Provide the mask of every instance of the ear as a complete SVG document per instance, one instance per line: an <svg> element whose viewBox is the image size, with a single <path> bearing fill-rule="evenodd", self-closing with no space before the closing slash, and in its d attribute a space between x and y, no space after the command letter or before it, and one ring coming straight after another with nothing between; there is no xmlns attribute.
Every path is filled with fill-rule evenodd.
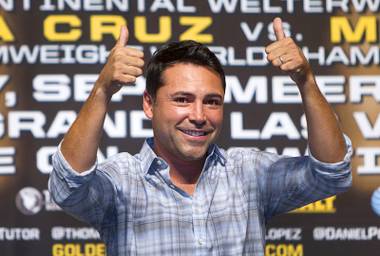
<svg viewBox="0 0 380 256"><path fill-rule="evenodd" d="M151 120L153 117L153 100L150 94L145 90L143 94L143 109L146 116L148 118Z"/></svg>

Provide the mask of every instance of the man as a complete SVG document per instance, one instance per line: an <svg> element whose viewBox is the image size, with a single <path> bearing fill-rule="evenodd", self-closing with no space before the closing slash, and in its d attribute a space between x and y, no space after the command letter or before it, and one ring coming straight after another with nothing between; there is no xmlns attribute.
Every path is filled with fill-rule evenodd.
<svg viewBox="0 0 380 256"><path fill-rule="evenodd" d="M120 36L89 97L53 158L54 169L50 177L49 187L55 201L70 214L93 225L100 233L107 246L107 255L264 255L265 238L265 223L270 217L345 190L351 184L350 159L352 151L349 140L344 137L332 110L318 89L311 69L303 54L291 38L286 38L283 31L281 19L277 18L273 21L277 40L266 48L268 59L273 65L288 73L298 86L301 93L308 126L310 156L292 158L240 148L225 151L213 144L220 131L223 118L223 100L225 85L224 72L217 58L203 45L190 41L166 45L155 53L147 67L147 88L143 96L143 108L146 115L152 122L154 137L146 140L139 154L133 156L127 153L120 153L101 164L96 164L96 153L99 144L104 119L111 96L120 89L121 84L131 84L141 74L144 63L142 52L126 47L129 32L123 27Z"/></svg>

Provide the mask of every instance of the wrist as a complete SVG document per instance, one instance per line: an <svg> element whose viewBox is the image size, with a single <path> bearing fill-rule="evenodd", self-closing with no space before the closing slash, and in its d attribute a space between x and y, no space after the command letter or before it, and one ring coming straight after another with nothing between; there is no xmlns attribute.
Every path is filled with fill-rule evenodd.
<svg viewBox="0 0 380 256"><path fill-rule="evenodd" d="M106 86L102 85L100 81L97 81L94 86L93 90L91 92L91 97L92 97L98 101L108 104L112 97L113 93L107 91L109 91Z"/></svg>
<svg viewBox="0 0 380 256"><path fill-rule="evenodd" d="M315 78L315 77L311 69L307 69L309 70L304 70L302 76L301 75L297 81L295 81L298 87L301 92L306 89L312 87L318 88Z"/></svg>

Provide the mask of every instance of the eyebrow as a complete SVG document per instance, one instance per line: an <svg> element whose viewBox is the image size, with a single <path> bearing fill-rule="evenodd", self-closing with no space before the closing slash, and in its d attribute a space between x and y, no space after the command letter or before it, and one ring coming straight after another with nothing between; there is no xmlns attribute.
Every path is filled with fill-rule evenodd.
<svg viewBox="0 0 380 256"><path fill-rule="evenodd" d="M171 97L180 96L194 96L194 94L186 91L177 91L179 92L175 92L175 93L170 95ZM222 99L223 97L223 96L217 93L213 93L205 95L205 97L211 98L216 97Z"/></svg>
<svg viewBox="0 0 380 256"><path fill-rule="evenodd" d="M176 96L191 96L195 95L189 92L183 91L178 91L172 94L169 95L173 97Z"/></svg>
<svg viewBox="0 0 380 256"><path fill-rule="evenodd" d="M222 99L223 97L223 96L219 94L214 93L212 94L207 94L206 97L210 97L211 98L216 97Z"/></svg>

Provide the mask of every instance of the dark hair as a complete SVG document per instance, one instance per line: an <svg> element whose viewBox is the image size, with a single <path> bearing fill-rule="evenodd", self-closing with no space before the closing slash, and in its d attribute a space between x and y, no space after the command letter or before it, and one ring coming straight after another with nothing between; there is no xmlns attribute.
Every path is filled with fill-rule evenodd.
<svg viewBox="0 0 380 256"><path fill-rule="evenodd" d="M219 74L224 91L226 85L224 72L222 66L214 53L210 51L207 47L200 43L190 40L178 42L172 42L164 45L155 52L147 65L146 74L146 91L155 99L157 90L163 85L162 74L167 68L172 66L177 63L189 63L207 67Z"/></svg>

